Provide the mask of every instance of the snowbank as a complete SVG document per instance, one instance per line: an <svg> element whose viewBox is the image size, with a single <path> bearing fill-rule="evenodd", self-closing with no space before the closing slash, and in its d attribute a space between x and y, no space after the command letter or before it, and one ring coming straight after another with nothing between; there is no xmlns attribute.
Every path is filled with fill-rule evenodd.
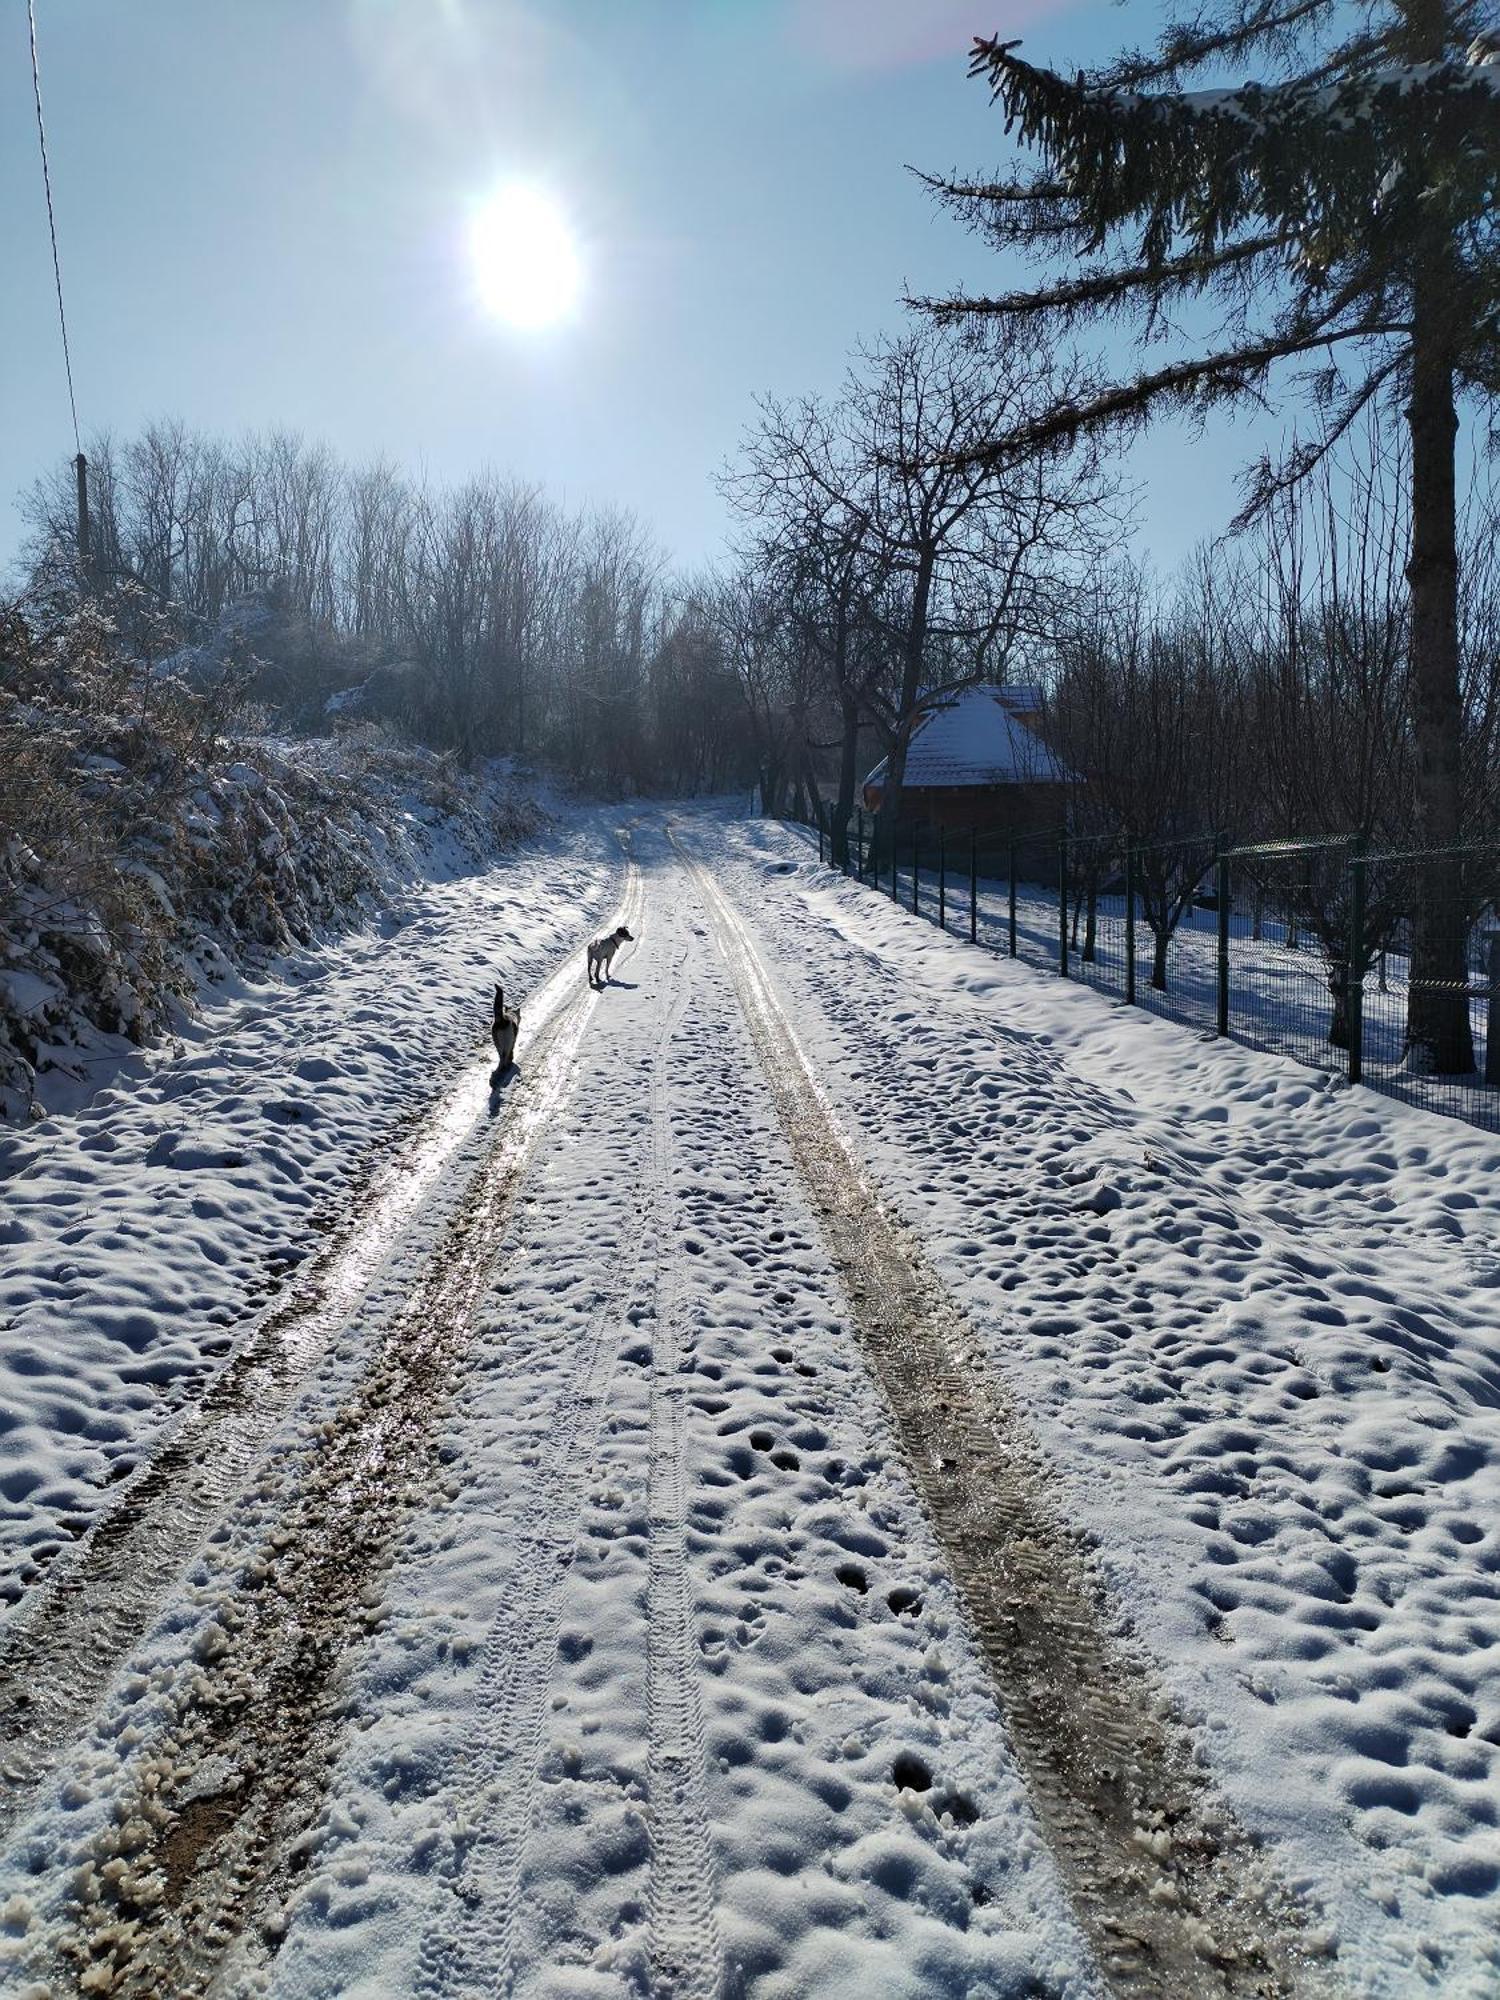
<svg viewBox="0 0 1500 2000"><path fill-rule="evenodd" d="M245 741L211 750L192 774L169 782L157 763L115 756L115 728L36 715L63 756L60 776L97 847L81 868L76 846L39 852L20 833L0 842L0 1121L33 1119L86 1102L132 1050L180 1027L216 991L231 989L238 973L264 973L279 956L346 932L419 880L447 879L480 865L541 823L542 809L501 766L471 777L425 750L368 734L310 742Z"/></svg>

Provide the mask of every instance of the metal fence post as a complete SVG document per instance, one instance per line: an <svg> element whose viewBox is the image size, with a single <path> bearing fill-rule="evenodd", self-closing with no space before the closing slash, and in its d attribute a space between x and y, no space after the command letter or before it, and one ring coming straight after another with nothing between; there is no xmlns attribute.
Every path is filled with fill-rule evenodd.
<svg viewBox="0 0 1500 2000"><path fill-rule="evenodd" d="M863 883L865 876L865 845L864 812L861 806L857 811L857 843L856 855L858 880Z"/></svg>
<svg viewBox="0 0 1500 2000"><path fill-rule="evenodd" d="M891 831L891 887L890 892L893 901L897 899L898 889L898 843L897 830L893 823Z"/></svg>
<svg viewBox="0 0 1500 2000"><path fill-rule="evenodd" d="M1068 844L1066 833L1059 835L1058 848L1059 915L1059 975L1065 979L1069 976L1067 855Z"/></svg>
<svg viewBox="0 0 1500 2000"><path fill-rule="evenodd" d="M1230 889L1231 873L1227 850L1222 837L1216 843L1217 956L1216 971L1216 1035L1225 1039L1229 1034L1230 965Z"/></svg>
<svg viewBox="0 0 1500 2000"><path fill-rule="evenodd" d="M1500 1087L1500 929L1487 932L1488 950L1488 993L1486 1013L1486 1049L1484 1078L1487 1086Z"/></svg>
<svg viewBox="0 0 1500 2000"><path fill-rule="evenodd" d="M816 816L819 858L820 865L824 863L824 832L821 813Z"/></svg>
<svg viewBox="0 0 1500 2000"><path fill-rule="evenodd" d="M1009 846L1008 900L1009 956L1013 958L1017 956L1017 905L1016 882L1016 842L1012 839Z"/></svg>
<svg viewBox="0 0 1500 2000"><path fill-rule="evenodd" d="M1364 943L1367 863L1363 851L1363 841L1357 839L1352 847L1349 863L1349 928L1345 974L1345 1010L1349 1082L1355 1085L1362 1081L1363 1055L1363 1025Z"/></svg>
<svg viewBox="0 0 1500 2000"><path fill-rule="evenodd" d="M940 826L939 838L939 927L946 931L946 829Z"/></svg>
<svg viewBox="0 0 1500 2000"><path fill-rule="evenodd" d="M977 942L977 828L971 828L969 878L969 934L971 943Z"/></svg>
<svg viewBox="0 0 1500 2000"><path fill-rule="evenodd" d="M1136 875L1136 852L1127 835L1125 866L1125 953L1126 957L1125 976L1125 1002L1129 1005L1136 1004L1136 962L1135 907L1137 890Z"/></svg>
<svg viewBox="0 0 1500 2000"><path fill-rule="evenodd" d="M912 839L912 860L913 876L911 909L914 914L919 914L920 858L919 831L914 828Z"/></svg>

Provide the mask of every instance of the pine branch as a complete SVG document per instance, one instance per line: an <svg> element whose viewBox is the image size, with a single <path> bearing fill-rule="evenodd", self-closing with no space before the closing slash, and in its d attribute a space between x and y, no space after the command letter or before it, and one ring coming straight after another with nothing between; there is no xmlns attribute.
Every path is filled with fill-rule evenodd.
<svg viewBox="0 0 1500 2000"><path fill-rule="evenodd" d="M1263 0L1261 4L1242 9L1234 20L1221 25L1212 24L1205 13L1166 29L1155 54L1128 53L1090 80L1106 88L1137 88L1146 84L1175 82L1180 75L1242 56L1267 42L1286 41L1321 16L1335 11L1334 0Z"/></svg>
<svg viewBox="0 0 1500 2000"><path fill-rule="evenodd" d="M1068 319L1090 308L1128 303L1135 292L1166 288L1199 289L1215 275L1290 245L1296 239L1284 232L1271 232L1224 247L1209 255L1194 253L1157 265L1141 265L1068 281L1047 291L974 298L960 295L950 299L906 298L904 303L946 325L966 316L1021 316L1054 312Z"/></svg>
<svg viewBox="0 0 1500 2000"><path fill-rule="evenodd" d="M993 88L1002 101L1008 129L1049 156L1049 190L1059 175L1071 188L1066 203L1035 204L1067 211L1048 218L1061 235L1072 228L1087 251L1096 251L1128 224L1140 228L1139 260L1163 266L1185 253L1213 254L1246 225L1269 226L1306 239L1312 271L1351 254L1377 264L1431 233L1434 196L1457 215L1493 214L1500 149L1500 72L1491 66L1452 61L1393 66L1328 84L1301 76L1281 85L1248 84L1240 89L1151 95L1091 88L1020 60L1012 43L991 45ZM1002 240L1026 237L1024 195L1015 219L991 217L991 229ZM1426 160L1433 170L1422 174L1412 163Z"/></svg>
<svg viewBox="0 0 1500 2000"><path fill-rule="evenodd" d="M914 174L930 191L951 204L969 201L999 204L1029 202L1066 201L1072 192L1067 183L1053 179L1040 178L1030 183L1010 181L1001 182L959 181L926 171L908 163L906 170Z"/></svg>
<svg viewBox="0 0 1500 2000"><path fill-rule="evenodd" d="M1303 334L1270 335L1250 345L1175 362L1166 368L1108 388L1084 402L1061 402L1034 422L974 450L953 455L952 463L981 467L1073 443L1082 434L1121 425L1139 427L1158 403L1201 407L1251 394L1273 364L1350 339L1371 339L1405 330L1391 325L1362 324L1345 330L1316 329Z"/></svg>
<svg viewBox="0 0 1500 2000"><path fill-rule="evenodd" d="M1247 497L1231 523L1230 533L1237 533L1252 524L1276 499L1289 493L1306 479L1338 445L1366 409L1376 400L1401 366L1401 356L1395 354L1369 373L1346 399L1332 423L1326 426L1317 438L1294 448L1275 468L1265 456L1250 471L1246 479Z"/></svg>

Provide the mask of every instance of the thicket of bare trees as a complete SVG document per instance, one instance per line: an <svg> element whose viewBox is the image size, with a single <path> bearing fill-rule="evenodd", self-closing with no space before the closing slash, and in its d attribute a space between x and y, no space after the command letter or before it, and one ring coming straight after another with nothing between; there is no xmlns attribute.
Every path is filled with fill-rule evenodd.
<svg viewBox="0 0 1500 2000"><path fill-rule="evenodd" d="M765 628L753 668L763 767L774 785L790 756L810 765L820 726L838 747L837 786L831 814L835 858L840 860L855 789L860 731L872 730L889 759L876 838L889 840L899 812L909 732L920 689L936 683L1004 678L1026 651L1054 632L1117 525L1110 487L1092 451L1060 448L978 456L979 444L1015 429L1073 384L1066 367L1020 336L984 353L924 329L860 352L837 400L766 401L724 488L746 522L745 576L736 595L742 659L751 630Z"/></svg>
<svg viewBox="0 0 1500 2000"><path fill-rule="evenodd" d="M1086 900L1124 850L1093 837L1115 829L1139 846L1141 909L1156 939L1154 983L1164 984L1166 947L1207 867L1216 837L1244 844L1343 834L1350 845L1298 859L1293 913L1329 965L1334 1041L1342 1037L1341 997L1349 936L1347 853L1355 846L1387 853L1422 844L1406 567L1411 531L1404 445L1371 418L1293 490L1276 494L1244 535L1206 550L1181 578L1165 587L1126 567L1103 577L1085 611L1060 633L1047 677L1048 733L1082 782L1076 797L1077 887ZM1475 481L1460 526L1461 842L1493 840L1500 825L1500 513L1488 481ZM1420 872L1393 868L1370 872L1362 933L1367 964L1412 910ZM1500 891L1493 868L1470 867L1460 921L1470 923Z"/></svg>
<svg viewBox="0 0 1500 2000"><path fill-rule="evenodd" d="M882 830L895 824L912 710L924 685L1004 675L1059 624L1116 528L1111 488L1093 453L1061 447L974 459L976 446L1071 388L1066 368L1020 338L982 356L927 329L859 351L837 398L765 404L724 484L746 527L739 562L725 573L677 581L639 521L614 509L568 514L535 487L486 474L449 489L414 482L385 461L349 469L324 447L281 433L227 442L163 422L127 442L97 441L90 455L93 592L107 601L137 651L158 643L166 610L200 643L212 635L261 661L255 694L288 720L311 723L334 693L364 683L367 705L466 758L504 750L551 757L584 780L619 789L716 790L756 781L768 810L821 811L831 760L836 771L830 822L841 845L865 758L890 757ZM75 497L70 467L34 488L31 512L37 562L72 543Z"/></svg>
<svg viewBox="0 0 1500 2000"><path fill-rule="evenodd" d="M225 644L261 663L252 694L291 721L312 722L334 692L365 682L372 708L466 758L503 751L550 756L582 779L616 789L716 789L748 782L753 772L740 710L739 684L709 588L677 587L641 523L616 509L568 514L533 486L486 475L445 490L414 482L385 462L349 469L324 447L283 433L228 442L159 423L127 443L98 440L91 450L92 586L137 654L170 646ZM74 538L72 467L35 487L30 508L38 573Z"/></svg>

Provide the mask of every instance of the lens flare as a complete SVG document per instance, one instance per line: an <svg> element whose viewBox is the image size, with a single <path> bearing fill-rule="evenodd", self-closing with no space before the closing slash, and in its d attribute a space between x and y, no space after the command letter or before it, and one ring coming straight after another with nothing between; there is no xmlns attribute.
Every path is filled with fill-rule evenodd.
<svg viewBox="0 0 1500 2000"><path fill-rule="evenodd" d="M481 206L471 226L470 251L477 288L487 310L497 319L520 329L544 328L567 318L575 308L582 289L582 263L575 237L562 208L546 192L521 184L508 184L496 190Z"/></svg>

